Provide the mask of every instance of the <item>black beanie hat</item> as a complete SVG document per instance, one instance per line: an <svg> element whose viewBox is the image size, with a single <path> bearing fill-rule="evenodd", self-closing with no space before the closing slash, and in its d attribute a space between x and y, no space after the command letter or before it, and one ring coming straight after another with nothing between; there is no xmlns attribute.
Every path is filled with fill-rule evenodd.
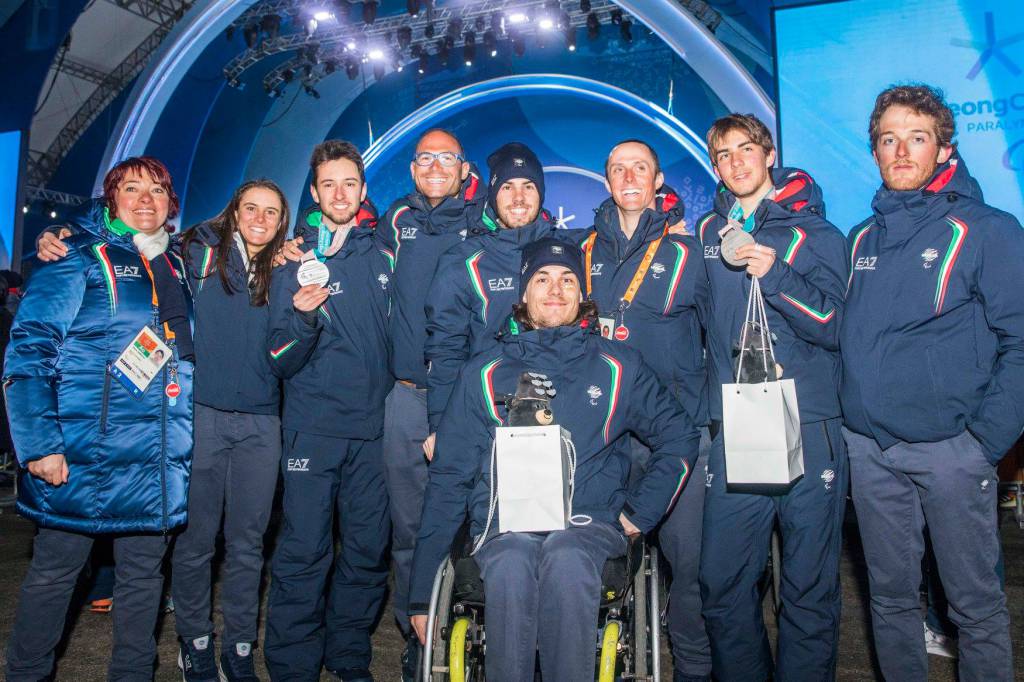
<svg viewBox="0 0 1024 682"><path fill-rule="evenodd" d="M488 203L494 208L497 192L505 182L515 178L524 178L533 182L539 192L541 205L543 205L545 192L543 168L539 160L532 150L522 143L512 142L504 145L489 155L487 161L490 172L490 176L488 192Z"/></svg>
<svg viewBox="0 0 1024 682"><path fill-rule="evenodd" d="M573 244L550 237L546 237L530 243L523 247L520 286L520 294L525 293L527 285L534 274L540 269L549 265L560 265L570 270L574 273L581 288L584 284L584 274L583 253L580 248Z"/></svg>

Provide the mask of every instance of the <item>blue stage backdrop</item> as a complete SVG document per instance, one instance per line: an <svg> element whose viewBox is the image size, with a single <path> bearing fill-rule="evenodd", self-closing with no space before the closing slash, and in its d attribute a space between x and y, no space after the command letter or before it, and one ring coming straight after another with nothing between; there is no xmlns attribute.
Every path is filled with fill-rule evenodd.
<svg viewBox="0 0 1024 682"><path fill-rule="evenodd" d="M849 0L776 10L774 17L779 84L778 99L783 163L806 168L824 189L829 218L845 232L869 215L871 198L881 182L871 155L867 127L876 94L893 83L923 82L942 88L955 114L960 152L982 188L989 203L1024 218L1024 9L1019 0Z"/></svg>
<svg viewBox="0 0 1024 682"><path fill-rule="evenodd" d="M20 157L21 131L0 132L0 269L8 269L10 265L14 244L15 227L17 219L16 211L21 209L16 205Z"/></svg>

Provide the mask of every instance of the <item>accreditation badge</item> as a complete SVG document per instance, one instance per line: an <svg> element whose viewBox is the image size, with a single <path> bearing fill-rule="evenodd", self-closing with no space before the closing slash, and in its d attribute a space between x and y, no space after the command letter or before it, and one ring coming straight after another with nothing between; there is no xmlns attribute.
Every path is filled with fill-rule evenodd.
<svg viewBox="0 0 1024 682"><path fill-rule="evenodd" d="M109 370L112 377L116 379L137 399L143 395L152 381L172 357L172 351L148 325L135 335L132 341L116 359Z"/></svg>
<svg viewBox="0 0 1024 682"><path fill-rule="evenodd" d="M604 317L600 317L598 318L601 336L607 339L611 339L614 327L615 327L615 322L614 318Z"/></svg>

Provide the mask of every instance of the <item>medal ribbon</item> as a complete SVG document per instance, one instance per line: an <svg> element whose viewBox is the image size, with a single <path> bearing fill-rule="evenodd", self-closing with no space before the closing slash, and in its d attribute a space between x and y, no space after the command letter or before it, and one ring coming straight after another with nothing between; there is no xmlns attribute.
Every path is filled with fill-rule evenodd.
<svg viewBox="0 0 1024 682"><path fill-rule="evenodd" d="M649 244L645 253L621 301L620 309L628 308L635 296L646 274L665 235L668 231L668 225L667 220L661 236ZM596 232L590 235L584 245L586 276L586 292L588 299L592 291L592 258L593 248L597 237Z"/></svg>

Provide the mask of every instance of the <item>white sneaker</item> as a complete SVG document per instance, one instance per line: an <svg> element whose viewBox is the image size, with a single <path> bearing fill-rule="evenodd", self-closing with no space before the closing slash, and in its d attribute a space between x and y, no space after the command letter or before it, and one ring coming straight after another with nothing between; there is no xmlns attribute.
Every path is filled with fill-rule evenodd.
<svg viewBox="0 0 1024 682"><path fill-rule="evenodd" d="M926 623L924 625L924 636L927 653L933 655L954 659L958 658L957 639L936 632L930 629Z"/></svg>

